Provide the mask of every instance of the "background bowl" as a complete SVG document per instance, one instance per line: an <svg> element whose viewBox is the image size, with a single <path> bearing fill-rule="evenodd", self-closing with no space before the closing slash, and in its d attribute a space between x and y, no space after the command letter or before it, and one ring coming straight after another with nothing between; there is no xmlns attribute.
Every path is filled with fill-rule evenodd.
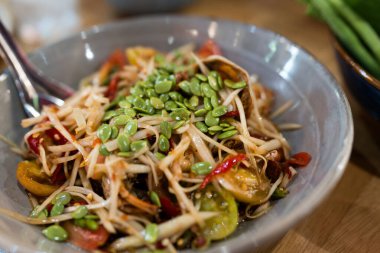
<svg viewBox="0 0 380 253"><path fill-rule="evenodd" d="M364 109L376 119L380 120L380 80L377 79L370 74L357 63L349 54L339 42L336 38L333 43L339 65L346 84L350 91L353 96Z"/></svg>
<svg viewBox="0 0 380 253"><path fill-rule="evenodd" d="M107 0L109 4L113 7L115 11L121 14L135 14L150 13L165 12L174 11L184 7L190 4L194 0Z"/></svg>
<svg viewBox="0 0 380 253"><path fill-rule="evenodd" d="M299 170L299 174L289 187L290 193L286 198L275 203L270 212L256 220L243 223L232 236L225 240L214 243L206 252L251 252L255 249L266 247L280 238L294 225L314 209L329 193L340 178L348 161L352 145L353 131L351 111L342 90L328 71L311 56L298 46L278 34L249 25L226 21L191 17L171 16L154 16L133 19L122 22L96 27L65 40L37 51L32 55L31 60L46 74L60 81L75 86L79 79L96 70L109 54L116 48L123 48L133 45L153 46L161 50L169 50L190 42L200 44L208 38L214 39L221 47L224 55L246 68L249 72L258 74L261 82L273 89L276 95L276 108L288 100L294 100L294 106L275 121L279 123L295 122L303 124L303 129L285 134L292 146L294 152L307 151L313 156L311 163L304 169ZM70 245L50 242L41 235L40 228L23 224L0 216L0 248L15 252L31 252L37 250L55 252L81 252ZM20 159L1 143L0 152L0 206L28 214L30 209L26 195L18 185L15 178L15 168ZM17 142L21 141L24 131L19 124L24 115L9 77L3 73L0 80L0 98L1 118L0 133Z"/></svg>

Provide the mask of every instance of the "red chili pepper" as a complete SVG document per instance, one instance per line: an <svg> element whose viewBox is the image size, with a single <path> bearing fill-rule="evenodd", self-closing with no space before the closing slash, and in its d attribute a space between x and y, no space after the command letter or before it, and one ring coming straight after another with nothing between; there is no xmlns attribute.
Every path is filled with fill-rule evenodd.
<svg viewBox="0 0 380 253"><path fill-rule="evenodd" d="M41 140L42 138L40 134L36 135L32 134L27 138L27 142L30 150L34 152L37 156L38 155L40 154L39 149L39 145L41 144Z"/></svg>
<svg viewBox="0 0 380 253"><path fill-rule="evenodd" d="M239 116L239 111L235 110L237 111L230 111L225 114L222 116L220 117L225 118L231 117L234 118Z"/></svg>
<svg viewBox="0 0 380 253"><path fill-rule="evenodd" d="M162 210L165 214L171 218L178 216L181 214L181 210L179 206L172 202L168 197L160 195L159 197L162 208Z"/></svg>
<svg viewBox="0 0 380 253"><path fill-rule="evenodd" d="M208 39L201 47L198 52L198 55L203 58L205 58L211 55L221 55L221 50L219 46L214 40L210 39Z"/></svg>
<svg viewBox="0 0 380 253"><path fill-rule="evenodd" d="M56 128L52 128L45 131L45 132L48 137L50 137L55 145L63 145L67 143L68 141Z"/></svg>
<svg viewBox="0 0 380 253"><path fill-rule="evenodd" d="M116 96L116 94L118 86L119 78L118 76L114 76L111 80L109 85L108 86L107 90L105 91L104 95L110 99L111 102Z"/></svg>
<svg viewBox="0 0 380 253"><path fill-rule="evenodd" d="M200 184L200 189L203 189L211 180L214 176L224 173L228 171L233 167L243 160L246 159L246 155L244 154L238 154L236 155L231 157L227 159L221 163L216 166L204 179L201 185Z"/></svg>
<svg viewBox="0 0 380 253"><path fill-rule="evenodd" d="M126 59L125 55L121 49L116 49L109 57L107 60L107 62L112 63L110 64L115 65L121 68L126 64Z"/></svg>
<svg viewBox="0 0 380 253"><path fill-rule="evenodd" d="M295 154L287 161L289 165L297 166L301 166L302 167L308 165L312 158L310 154L306 152L301 152L296 154Z"/></svg>
<svg viewBox="0 0 380 253"><path fill-rule="evenodd" d="M66 181L66 177L64 173L63 166L62 164L58 164L57 167L51 176L50 179L53 185L61 185Z"/></svg>

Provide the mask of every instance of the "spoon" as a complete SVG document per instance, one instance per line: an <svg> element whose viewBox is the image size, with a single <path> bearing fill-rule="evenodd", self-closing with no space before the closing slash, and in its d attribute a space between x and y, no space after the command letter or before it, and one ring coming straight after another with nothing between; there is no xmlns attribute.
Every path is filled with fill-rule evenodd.
<svg viewBox="0 0 380 253"><path fill-rule="evenodd" d="M13 79L25 112L30 117L35 117L39 116L42 105L53 104L60 106L65 102L62 100L67 98L73 94L74 90L66 85L55 81L44 76L39 72L34 67L27 58L25 53L21 51L3 24L0 19L0 54L10 68ZM37 87L43 90L44 92L37 91Z"/></svg>

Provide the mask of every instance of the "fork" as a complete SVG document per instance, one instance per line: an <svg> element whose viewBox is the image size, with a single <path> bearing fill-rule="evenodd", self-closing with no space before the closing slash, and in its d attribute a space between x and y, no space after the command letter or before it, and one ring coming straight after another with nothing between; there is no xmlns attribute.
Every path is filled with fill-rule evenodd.
<svg viewBox="0 0 380 253"><path fill-rule="evenodd" d="M61 106L64 104L64 100L73 94L74 90L68 86L46 77L42 75L42 73L38 72L28 59L23 51L19 48L14 40L3 24L0 19L0 54L9 67L11 75L14 80L12 83L16 86L23 108L28 117L36 117L40 115L40 110L42 109L42 105L51 104Z"/></svg>

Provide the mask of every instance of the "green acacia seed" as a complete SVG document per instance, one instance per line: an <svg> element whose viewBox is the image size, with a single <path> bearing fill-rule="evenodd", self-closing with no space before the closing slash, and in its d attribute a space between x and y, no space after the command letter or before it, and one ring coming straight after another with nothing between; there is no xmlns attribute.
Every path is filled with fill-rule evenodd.
<svg viewBox="0 0 380 253"><path fill-rule="evenodd" d="M185 124L185 122L183 119L182 121L178 121L174 123L172 127L174 131L176 129L177 129L181 127Z"/></svg>
<svg viewBox="0 0 380 253"><path fill-rule="evenodd" d="M92 214L88 214L83 218L87 219L98 220L100 219L99 216Z"/></svg>
<svg viewBox="0 0 380 253"><path fill-rule="evenodd" d="M215 132L221 131L223 128L219 126L211 126L213 127L209 127L208 130L208 131Z"/></svg>
<svg viewBox="0 0 380 253"><path fill-rule="evenodd" d="M170 96L169 95L165 93L166 94L161 94L159 97L161 101L165 103L166 102L170 99Z"/></svg>
<svg viewBox="0 0 380 253"><path fill-rule="evenodd" d="M198 79L196 78L192 78L190 82L190 89L192 94L198 96L202 96L202 93L200 83Z"/></svg>
<svg viewBox="0 0 380 253"><path fill-rule="evenodd" d="M155 85L155 90L157 94L161 94L166 93L170 91L172 86L172 81L166 80L159 82Z"/></svg>
<svg viewBox="0 0 380 253"><path fill-rule="evenodd" d="M68 236L68 234L64 228L59 225L55 224L46 228L42 231L43 235L47 237L49 240L56 241L63 241L67 240Z"/></svg>
<svg viewBox="0 0 380 253"><path fill-rule="evenodd" d="M210 173L212 169L212 165L208 162L200 162L193 164L191 168L191 171L198 175L206 175Z"/></svg>
<svg viewBox="0 0 380 253"><path fill-rule="evenodd" d="M112 126L111 129L111 139L115 139L118 135L119 134L119 130L116 126Z"/></svg>
<svg viewBox="0 0 380 253"><path fill-rule="evenodd" d="M132 136L137 132L138 128L138 123L136 119L132 120L131 120L127 122L124 129L124 133L130 136Z"/></svg>
<svg viewBox="0 0 380 253"><path fill-rule="evenodd" d="M130 151L130 145L131 143L128 136L125 134L120 134L117 139L117 143L118 147L121 152L126 152Z"/></svg>
<svg viewBox="0 0 380 253"><path fill-rule="evenodd" d="M238 89L246 87L246 83L245 81L235 82L232 81L228 79L226 80L224 80L224 85L229 88L234 89Z"/></svg>
<svg viewBox="0 0 380 253"><path fill-rule="evenodd" d="M80 219L87 215L88 211L88 208L86 206L82 205L80 206L78 206L75 211L71 213L71 216L75 219Z"/></svg>
<svg viewBox="0 0 380 253"><path fill-rule="evenodd" d="M153 203L159 207L161 207L161 205L159 197L157 193L153 191L150 193L150 198L152 202Z"/></svg>
<svg viewBox="0 0 380 253"><path fill-rule="evenodd" d="M64 205L68 204L71 200L71 195L67 192L62 192L58 193L54 198L53 197L52 204L56 204L59 203L63 205Z"/></svg>
<svg viewBox="0 0 380 253"><path fill-rule="evenodd" d="M171 111L177 108L177 104L173 101L169 101L165 102L165 109L169 111Z"/></svg>
<svg viewBox="0 0 380 253"><path fill-rule="evenodd" d="M215 107L212 111L212 116L215 117L219 117L225 114L226 114L228 109L227 106L222 105L220 106Z"/></svg>
<svg viewBox="0 0 380 253"><path fill-rule="evenodd" d="M147 96L150 97L157 97L158 95L154 89L152 88L148 89L146 91Z"/></svg>
<svg viewBox="0 0 380 253"><path fill-rule="evenodd" d="M99 153L104 156L106 156L110 155L110 152L109 152L104 144L102 144L99 148Z"/></svg>
<svg viewBox="0 0 380 253"><path fill-rule="evenodd" d="M208 75L208 82L212 89L215 89L213 90L217 91L219 90L219 86L218 85L217 80L214 76L210 75Z"/></svg>
<svg viewBox="0 0 380 253"><path fill-rule="evenodd" d="M208 128L206 124L203 122L196 122L195 126L201 131L201 132L206 133L208 132Z"/></svg>
<svg viewBox="0 0 380 253"><path fill-rule="evenodd" d="M207 111L208 112L205 108L201 108L203 109L200 109L194 112L194 114L196 117L200 117L206 115Z"/></svg>
<svg viewBox="0 0 380 253"><path fill-rule="evenodd" d="M158 234L159 232L157 224L153 223L151 223L146 226L144 236L145 241L149 243L155 243L158 237Z"/></svg>
<svg viewBox="0 0 380 253"><path fill-rule="evenodd" d="M130 147L132 152L136 152L148 146L148 144L146 140L137 140L139 141L135 141L131 143Z"/></svg>
<svg viewBox="0 0 380 253"><path fill-rule="evenodd" d="M235 126L230 126L223 129L224 133L226 131L234 130L235 128Z"/></svg>
<svg viewBox="0 0 380 253"><path fill-rule="evenodd" d="M64 210L64 205L59 202L55 204L54 204L50 212L50 216L56 216L62 214Z"/></svg>
<svg viewBox="0 0 380 253"><path fill-rule="evenodd" d="M37 209L41 206L37 205L30 214L30 217L35 218L42 219L47 218L48 214L48 212L46 208L42 209L39 213L37 213Z"/></svg>
<svg viewBox="0 0 380 253"><path fill-rule="evenodd" d="M211 98L212 96L216 96L216 93L211 87L208 83L202 83L201 86L202 93L207 97Z"/></svg>
<svg viewBox="0 0 380 253"><path fill-rule="evenodd" d="M221 123L220 122L220 126L224 128L228 127L232 126L231 125L225 122Z"/></svg>
<svg viewBox="0 0 380 253"><path fill-rule="evenodd" d="M189 101L190 105L194 108L198 106L199 102L199 97L197 96L192 96Z"/></svg>
<svg viewBox="0 0 380 253"><path fill-rule="evenodd" d="M181 81L178 85L181 90L188 94L191 94L190 83L189 81L185 80L183 81Z"/></svg>
<svg viewBox="0 0 380 253"><path fill-rule="evenodd" d="M166 156L163 154L159 152L155 152L154 154L157 159L160 160L164 159Z"/></svg>
<svg viewBox="0 0 380 253"><path fill-rule="evenodd" d="M195 77L204 82L208 81L207 80L207 77L205 75L201 74L197 73L199 74L194 75L197 76Z"/></svg>
<svg viewBox="0 0 380 253"><path fill-rule="evenodd" d="M145 108L146 105L144 100L142 98L138 97L136 97L133 101L133 105L136 107L141 108Z"/></svg>
<svg viewBox="0 0 380 253"><path fill-rule="evenodd" d="M187 106L183 103L178 101L175 101L175 102L178 106L180 108L187 109ZM184 102L187 100L185 98Z"/></svg>
<svg viewBox="0 0 380 253"><path fill-rule="evenodd" d="M127 109L124 109L123 113L129 117L132 118L136 116L136 111L134 109L130 108L125 108Z"/></svg>
<svg viewBox="0 0 380 253"><path fill-rule="evenodd" d="M170 113L170 117L175 120L178 121L190 119L189 118L191 114L190 111L186 110L188 109L181 108L179 108L174 110Z"/></svg>
<svg viewBox="0 0 380 253"><path fill-rule="evenodd" d="M155 97L151 97L150 100L151 105L156 109L163 109L165 105L164 104L159 98Z"/></svg>
<svg viewBox="0 0 380 253"><path fill-rule="evenodd" d="M86 219L85 221L86 223L86 227L91 230L93 231L97 230L99 226L97 222L94 220L90 219Z"/></svg>
<svg viewBox="0 0 380 253"><path fill-rule="evenodd" d="M168 93L171 99L178 102L183 102L184 98L183 97L180 93L176 91L173 91Z"/></svg>
<svg viewBox="0 0 380 253"><path fill-rule="evenodd" d="M107 121L116 116L120 114L116 111L114 110L110 110L112 111L107 111L104 115L102 120L105 121Z"/></svg>
<svg viewBox="0 0 380 253"><path fill-rule="evenodd" d="M169 150L170 146L169 141L164 135L160 135L158 140L158 144L159 150L163 152L167 152Z"/></svg>
<svg viewBox="0 0 380 253"><path fill-rule="evenodd" d="M172 134L172 128L171 124L166 121L162 121L160 124L160 130L161 134L165 136L166 138L170 139Z"/></svg>
<svg viewBox="0 0 380 253"><path fill-rule="evenodd" d="M102 124L98 129L97 132L97 136L103 141L101 142L105 142L111 137L112 131L112 130L110 126L111 125L106 124Z"/></svg>
<svg viewBox="0 0 380 253"><path fill-rule="evenodd" d="M133 152L120 152L116 154L121 157L126 157L127 158L132 156L133 154Z"/></svg>
<svg viewBox="0 0 380 253"><path fill-rule="evenodd" d="M210 100L211 104L213 107L214 108L219 106L219 101L217 96L212 96Z"/></svg>
<svg viewBox="0 0 380 253"><path fill-rule="evenodd" d="M132 119L129 116L125 115L120 115L116 117L115 116L113 123L115 124L113 125L120 126L124 125L130 120Z"/></svg>
<svg viewBox="0 0 380 253"><path fill-rule="evenodd" d="M124 108L131 108L132 104L131 106L131 102L130 104L127 100L123 100L118 103L119 107Z"/></svg>
<svg viewBox="0 0 380 253"><path fill-rule="evenodd" d="M212 112L210 112L212 111L208 112L205 118L205 122L207 126L211 127L212 126L218 125L219 123L219 119L218 117L214 117L212 116Z"/></svg>
<svg viewBox="0 0 380 253"><path fill-rule="evenodd" d="M204 98L204 108L209 111L213 109L212 106L210 99L211 98L205 97Z"/></svg>
<svg viewBox="0 0 380 253"><path fill-rule="evenodd" d="M78 226L82 228L85 228L86 226L86 220L84 219L74 219L74 223L77 227Z"/></svg>
<svg viewBox="0 0 380 253"><path fill-rule="evenodd" d="M238 131L236 130L229 130L231 131L227 131L222 133L218 135L218 139L220 139L220 140L229 138L235 135L235 133L236 135Z"/></svg>

